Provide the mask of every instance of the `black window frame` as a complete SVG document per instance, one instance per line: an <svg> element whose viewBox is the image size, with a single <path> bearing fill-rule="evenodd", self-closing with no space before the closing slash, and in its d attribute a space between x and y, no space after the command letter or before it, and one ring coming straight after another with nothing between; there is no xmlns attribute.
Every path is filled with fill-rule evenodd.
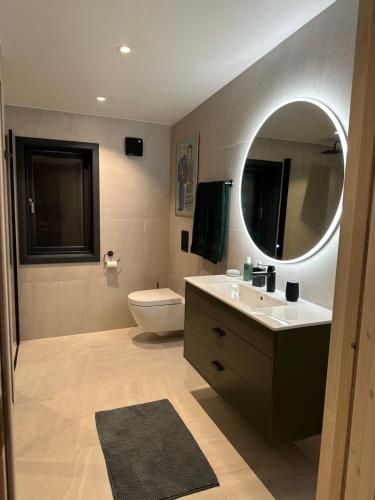
<svg viewBox="0 0 375 500"><path fill-rule="evenodd" d="M96 262L100 261L100 211L99 188L99 144L50 139L23 137L16 137L17 192L18 196L19 240L20 264L42 264L65 263ZM84 189L84 236L85 244L80 247L65 247L63 251L60 247L36 247L32 240L33 231L29 200L32 196L32 171L30 163L32 152L37 152L45 156L64 157L68 154L74 157L84 158L86 163L84 171L84 180L86 189Z"/></svg>

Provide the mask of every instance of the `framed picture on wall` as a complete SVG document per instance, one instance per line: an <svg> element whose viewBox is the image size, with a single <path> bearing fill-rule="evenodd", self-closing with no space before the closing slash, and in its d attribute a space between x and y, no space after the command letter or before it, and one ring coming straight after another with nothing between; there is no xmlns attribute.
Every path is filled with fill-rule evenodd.
<svg viewBox="0 0 375 500"><path fill-rule="evenodd" d="M193 217L194 213L197 182L198 176L199 146L199 134L177 141L176 146L176 170L175 193L176 215L178 216Z"/></svg>

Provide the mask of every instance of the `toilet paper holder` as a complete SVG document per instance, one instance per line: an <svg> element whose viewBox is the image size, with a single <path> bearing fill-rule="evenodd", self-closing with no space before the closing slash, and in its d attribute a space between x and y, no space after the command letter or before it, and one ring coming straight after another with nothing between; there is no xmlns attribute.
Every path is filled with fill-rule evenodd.
<svg viewBox="0 0 375 500"><path fill-rule="evenodd" d="M103 258L103 262L106 267L111 267L107 264L110 262L116 262L116 266L110 266L113 267L117 267L117 265L120 261L120 259L118 259L116 260L111 258L114 256L114 252L111 250L108 251L108 252L104 254Z"/></svg>

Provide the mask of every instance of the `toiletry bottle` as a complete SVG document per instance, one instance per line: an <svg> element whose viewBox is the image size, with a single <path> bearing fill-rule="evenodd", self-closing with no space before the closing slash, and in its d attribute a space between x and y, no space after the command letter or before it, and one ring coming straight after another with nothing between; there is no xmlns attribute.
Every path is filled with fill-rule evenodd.
<svg viewBox="0 0 375 500"><path fill-rule="evenodd" d="M260 287L264 287L266 283L266 279L265 276L253 276L253 285L256 286ZM261 260L257 260L256 263L256 268L254 268L254 271L261 272L265 270Z"/></svg>
<svg viewBox="0 0 375 500"><path fill-rule="evenodd" d="M244 265L244 272L243 277L244 281L250 282L252 280L252 276L253 266L251 261L251 257L247 257L247 260L245 264Z"/></svg>
<svg viewBox="0 0 375 500"><path fill-rule="evenodd" d="M276 271L275 266L269 265L267 267L267 274L268 272L267 281L267 292L275 292L276 282Z"/></svg>

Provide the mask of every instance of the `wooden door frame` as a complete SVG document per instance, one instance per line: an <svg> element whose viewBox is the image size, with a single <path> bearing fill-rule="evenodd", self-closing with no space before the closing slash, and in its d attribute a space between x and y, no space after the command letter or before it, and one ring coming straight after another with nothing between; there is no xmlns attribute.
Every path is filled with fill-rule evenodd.
<svg viewBox="0 0 375 500"><path fill-rule="evenodd" d="M363 298L361 323L358 340L357 357L349 441L344 479L343 495L346 500L357 499L375 499L375 479L374 475L375 453L375 310L374 306L375 302L375 191L373 195L371 222L367 258L366 275ZM373 164L375 161L375 128L374 126L373 143ZM375 117L375 104L372 111Z"/></svg>
<svg viewBox="0 0 375 500"><path fill-rule="evenodd" d="M14 464L13 425L13 363L11 347L10 328L9 259L9 252L8 243L9 237L8 226L9 220L8 215L7 190L5 174L4 139L4 115L3 111L4 107L2 90L1 67L2 50L0 44L0 372L1 394L0 419L1 424L0 441L1 448L0 469L1 478L0 485L0 500L12 500L16 499L15 487Z"/></svg>
<svg viewBox="0 0 375 500"><path fill-rule="evenodd" d="M375 0L360 0L357 32L349 132L347 165L336 277L335 295L329 359L324 417L317 492L317 500L338 500L344 497L350 428L357 354L362 311L372 204L375 165L374 159L375 107Z"/></svg>

